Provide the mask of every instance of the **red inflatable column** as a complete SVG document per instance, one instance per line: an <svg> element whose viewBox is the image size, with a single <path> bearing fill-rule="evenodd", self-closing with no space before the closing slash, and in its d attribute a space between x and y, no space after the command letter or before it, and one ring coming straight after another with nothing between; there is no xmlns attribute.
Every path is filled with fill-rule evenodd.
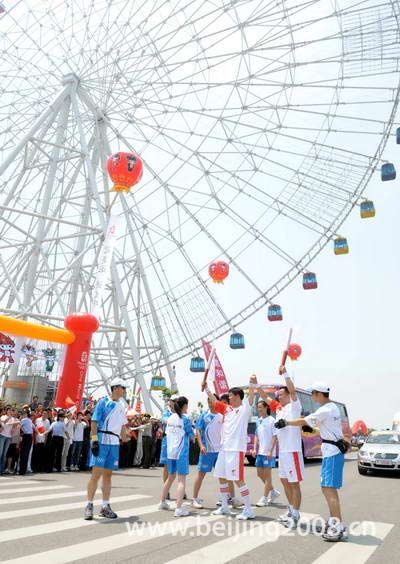
<svg viewBox="0 0 400 564"><path fill-rule="evenodd" d="M55 403L56 407L68 408L74 405L79 409L83 395L86 375L88 367L91 343L93 334L99 327L99 323L96 317L91 314L72 314L65 318L64 326L75 334L75 338L74 342L68 345L66 349L63 368L58 387Z"/></svg>

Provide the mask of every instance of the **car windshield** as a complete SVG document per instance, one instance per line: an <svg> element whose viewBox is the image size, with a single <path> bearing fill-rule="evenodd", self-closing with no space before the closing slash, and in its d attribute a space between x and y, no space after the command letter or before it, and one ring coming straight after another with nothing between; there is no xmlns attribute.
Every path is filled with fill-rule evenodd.
<svg viewBox="0 0 400 564"><path fill-rule="evenodd" d="M372 443L375 444L393 444L400 445L400 435L396 434L380 434L378 435L372 435L368 437L367 441L370 445Z"/></svg>

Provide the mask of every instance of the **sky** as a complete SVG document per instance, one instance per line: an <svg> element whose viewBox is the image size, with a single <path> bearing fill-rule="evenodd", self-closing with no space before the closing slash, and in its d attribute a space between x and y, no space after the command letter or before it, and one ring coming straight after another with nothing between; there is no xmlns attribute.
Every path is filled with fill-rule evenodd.
<svg viewBox="0 0 400 564"><path fill-rule="evenodd" d="M400 351L399 340L400 300L399 296L400 264L398 248L400 237L400 213L399 178L390 182L382 182L377 171L364 195L374 200L376 211L376 218L360 219L358 208L353 210L340 232L347 237L350 251L348 255L335 256L332 247L328 245L312 264L311 270L316 272L319 286L317 290L303 291L300 277L280 295L278 301L283 307L284 321L273 323L267 321L265 308L237 329L245 335L246 349L233 351L229 348L228 337L224 337L216 343L217 351L226 373L229 385L245 385L253 372L262 383L280 381L276 371L290 326L294 328L293 340L302 346L303 354L296 363L288 362L288 368L294 372L295 382L300 387L308 387L315 380L325 380L331 387L333 399L346 403L351 423L362 418L369 427L380 428L390 427L395 413L400 411ZM190 410L205 398L198 389L203 374L189 373L189 360L177 362L177 375L180 392L191 399ZM400 173L400 147L392 135L383 158L394 161Z"/></svg>

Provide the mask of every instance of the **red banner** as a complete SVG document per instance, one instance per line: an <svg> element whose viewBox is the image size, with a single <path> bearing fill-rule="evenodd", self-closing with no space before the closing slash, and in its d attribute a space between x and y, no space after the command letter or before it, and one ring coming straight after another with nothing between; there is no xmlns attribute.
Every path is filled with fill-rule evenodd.
<svg viewBox="0 0 400 564"><path fill-rule="evenodd" d="M217 353L215 353L214 359L212 364L210 368L210 374L214 373L214 386L216 394L220 396L221 395L229 392L229 386L227 381L226 376L219 359ZM212 346L208 341L202 340L202 343L207 362L208 360L212 347Z"/></svg>

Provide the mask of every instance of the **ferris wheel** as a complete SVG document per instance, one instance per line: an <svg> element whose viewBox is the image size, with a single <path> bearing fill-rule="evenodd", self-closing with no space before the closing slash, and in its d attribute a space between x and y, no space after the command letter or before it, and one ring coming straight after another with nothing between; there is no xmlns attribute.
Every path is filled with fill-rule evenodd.
<svg viewBox="0 0 400 564"><path fill-rule="evenodd" d="M102 296L99 332L94 341L90 390L105 384L115 371L140 385L146 409L150 410L149 377L162 369L176 387L173 363L189 355L200 361L201 340L233 333L237 349L244 345L238 326L263 307L270 322L281 319L286 311L278 296L294 279L307 290L317 287L317 275L309 264L327 244L336 255L346 253L349 247L343 222L354 208L359 208L362 217L372 217L376 209L364 192L373 174L385 181L395 178L394 164L382 160L383 150L392 130L399 99L400 9L399 0L147 0L143 2L128 0L28 0L12 2L3 1L0 10L0 272L0 312L58 326L71 311L90 311L99 257L110 217L119 216L122 222L111 265L111 277ZM112 193L106 158L119 151L136 152L144 162L143 179L128 193ZM222 290L209 276L209 265L220 261L229 265L229 276Z"/></svg>

